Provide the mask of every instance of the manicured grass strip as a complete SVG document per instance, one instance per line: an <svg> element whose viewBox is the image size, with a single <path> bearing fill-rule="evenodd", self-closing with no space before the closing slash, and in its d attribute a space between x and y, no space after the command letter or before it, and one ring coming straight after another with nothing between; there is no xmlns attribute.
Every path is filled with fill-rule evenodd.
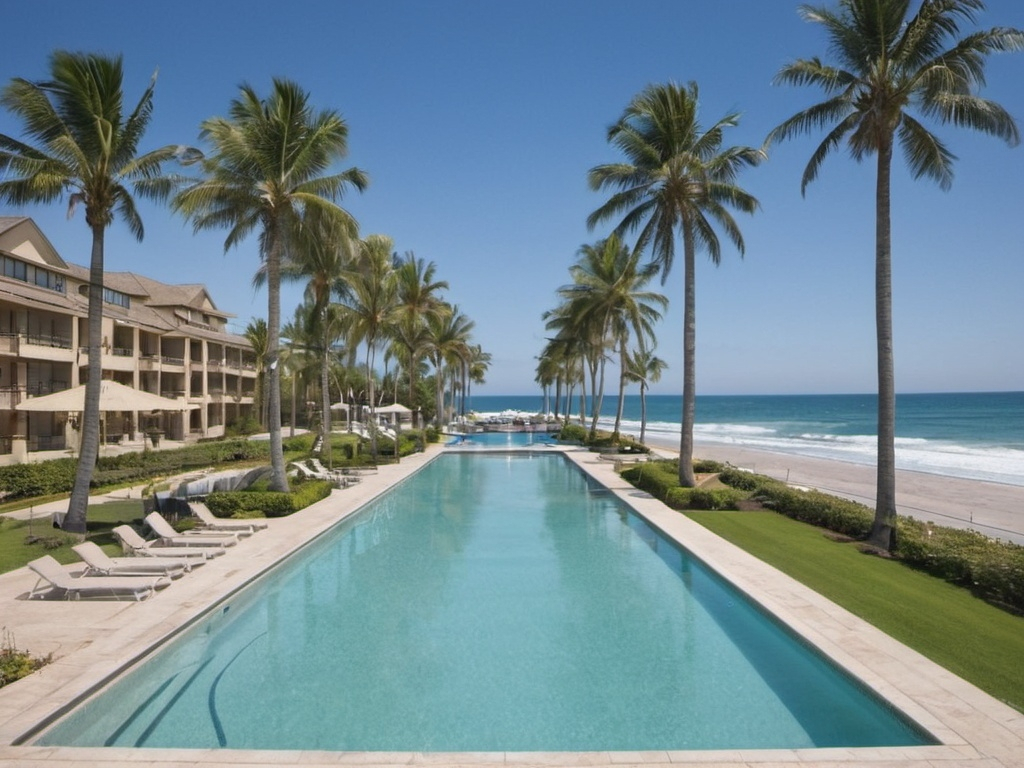
<svg viewBox="0 0 1024 768"><path fill-rule="evenodd" d="M16 569L43 555L51 555L59 562L65 564L78 562L80 558L71 548L77 541L74 537L51 527L49 515L41 515L32 521L0 517L0 573ZM97 543L111 556L121 556L122 550L110 530L121 524L138 524L142 522L143 508L141 500L133 499L90 505L87 514L87 538ZM44 540L29 544L25 541L30 535Z"/></svg>
<svg viewBox="0 0 1024 768"><path fill-rule="evenodd" d="M693 520L816 591L910 647L1018 710L1024 709L1024 619L1001 610L971 595L969 591L890 560L861 553L853 543L840 543L827 538L820 529L770 512L687 512Z"/></svg>

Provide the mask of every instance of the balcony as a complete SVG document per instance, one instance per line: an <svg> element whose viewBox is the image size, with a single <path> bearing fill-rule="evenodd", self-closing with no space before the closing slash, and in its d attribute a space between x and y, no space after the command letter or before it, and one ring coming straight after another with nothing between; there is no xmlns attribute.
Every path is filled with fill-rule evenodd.
<svg viewBox="0 0 1024 768"><path fill-rule="evenodd" d="M22 400L23 389L17 387L0 388L0 411L13 410Z"/></svg>
<svg viewBox="0 0 1024 768"><path fill-rule="evenodd" d="M17 356L19 353L19 338L17 334L13 333L0 333L0 354L12 355Z"/></svg>
<svg viewBox="0 0 1024 768"><path fill-rule="evenodd" d="M161 363L168 366L184 367L185 363L185 358L163 355L159 358Z"/></svg>

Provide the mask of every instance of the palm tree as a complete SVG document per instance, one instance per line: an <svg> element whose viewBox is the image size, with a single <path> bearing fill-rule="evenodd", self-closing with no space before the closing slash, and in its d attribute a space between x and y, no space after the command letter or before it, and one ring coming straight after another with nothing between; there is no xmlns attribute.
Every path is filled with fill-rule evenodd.
<svg viewBox="0 0 1024 768"><path fill-rule="evenodd" d="M666 362L654 355L653 349L642 349L637 350L633 355L629 356L626 368L626 374L629 380L640 384L641 410L641 427L639 440L641 444L645 444L645 436L647 419L646 404L646 392L650 384L660 382L661 375L667 366Z"/></svg>
<svg viewBox="0 0 1024 768"><path fill-rule="evenodd" d="M445 421L444 394L444 384L447 371L446 366L454 360L460 360L468 354L469 339L475 323L462 313L457 306L450 306L446 312L428 317L427 321L428 337L428 354L434 366L436 403L435 423L438 428L442 427Z"/></svg>
<svg viewBox="0 0 1024 768"><path fill-rule="evenodd" d="M609 188L620 190L587 218L590 228L610 218L622 216L615 232L622 234L639 229L635 250L642 251L649 246L665 280L673 263L676 232L682 237L684 257L684 373L679 475L680 485L693 488L696 481L692 467L696 385L695 368L695 255L698 248L705 250L714 264L721 262L721 248L713 224L718 223L741 254L745 251L743 238L729 208L752 214L760 206L757 200L735 183L741 169L756 165L765 157L762 151L743 146L722 148L725 129L738 125L738 114L727 114L705 131L698 121L698 86L692 82L684 88L673 83L650 86L632 100L620 118L608 131L608 139L626 156L626 162L597 166L589 172L589 184L594 191Z"/></svg>
<svg viewBox="0 0 1024 768"><path fill-rule="evenodd" d="M466 400L469 399L471 404L471 387L473 383L484 384L487 371L490 366L492 358L491 353L485 352L480 344L475 344L468 347L467 355L463 362L463 399L460 413L464 416L466 412Z"/></svg>
<svg viewBox="0 0 1024 768"><path fill-rule="evenodd" d="M279 350L281 269L296 222L305 210L315 209L355 237L357 228L354 218L335 203L350 186L362 191L369 181L363 172L354 168L336 174L323 175L331 165L347 154L348 127L340 115L332 110L314 111L307 94L293 82L275 78L270 96L263 100L249 85L243 85L239 96L230 103L229 117L215 117L203 122L201 136L213 145L213 154L204 161L205 178L191 185L175 198L174 208L192 220L195 231L225 227L229 230L225 243L225 252L257 230L261 257L265 264L268 293L268 366L269 424L272 471L270 489L287 490L281 431Z"/></svg>
<svg viewBox="0 0 1024 768"><path fill-rule="evenodd" d="M869 540L874 546L891 550L895 544L896 526L895 476L895 385L892 327L890 180L894 145L899 144L914 178L929 177L947 190L952 182L953 153L913 115L970 128L996 136L1013 145L1020 140L1014 119L998 103L976 96L976 89L983 84L985 57L992 52L1020 50L1024 45L1024 33L1016 29L996 28L959 37L961 22L973 23L977 12L985 8L981 0L925 0L915 16L910 16L910 0L840 0L837 11L807 6L800 8L805 20L824 25L836 63L827 64L817 59L799 59L784 66L775 78L778 83L819 86L829 98L787 119L769 134L767 143L822 129L829 130L804 169L801 192L815 179L825 157L845 141L855 161L876 154L876 186L875 287L878 395L876 512Z"/></svg>
<svg viewBox="0 0 1024 768"><path fill-rule="evenodd" d="M22 119L28 143L0 134L0 174L7 175L0 183L0 199L18 206L56 201L68 193L68 216L81 204L92 236L87 327L89 356L80 450L75 479L63 530L77 534L85 534L89 486L99 450L102 319L104 283L104 243L106 230L119 215L137 240L143 240L144 230L132 193L150 199L165 199L173 189L175 178L162 174L161 164L176 157L189 160L194 150L171 145L140 155L137 149L152 116L155 76L129 115L123 113L123 73L122 58L58 51L50 57L50 80L34 82L15 77L0 93L0 104Z"/></svg>
<svg viewBox="0 0 1024 768"><path fill-rule="evenodd" d="M370 235L360 243L359 252L355 266L346 272L345 281L349 289L342 300L350 327L350 339L353 344L366 343L366 374L368 382L368 399L370 411L371 451L376 458L376 430L372 425L375 421L375 387L374 364L377 344L383 337L386 331L394 322L398 308L397 284L393 264L393 240L389 237L377 234Z"/></svg>
<svg viewBox="0 0 1024 768"><path fill-rule="evenodd" d="M618 440L624 403L627 361L627 345L631 332L641 349L645 347L646 339L653 336L653 323L661 319L661 315L655 305L665 308L669 302L664 295L643 290L658 269L656 264L640 265L641 251L630 251L614 233L594 245L581 246L579 259L569 270L574 283L564 287L558 292L568 300L579 302L579 311L592 318L602 341L618 348L620 363L620 381L616 415L612 438ZM602 356L600 389L595 392L596 407L592 418L591 435L595 434L604 384L604 356Z"/></svg>
<svg viewBox="0 0 1024 768"><path fill-rule="evenodd" d="M352 238L348 226L340 226L336 218L325 216L316 208L306 210L293 237L289 260L282 266L281 275L285 280L306 280L305 300L310 304L309 320L309 336L318 340L315 351L320 363L320 382L322 449L329 468L331 465L331 410L329 376L332 349L342 335L342 321L338 309L330 304L333 292L343 293L348 289L343 279L353 260ZM253 282L258 285L262 284L265 270L260 270Z"/></svg>
<svg viewBox="0 0 1024 768"><path fill-rule="evenodd" d="M260 425L265 426L267 419L266 413L267 401L265 387L267 347L268 334L266 321L262 318L254 318L246 327L244 335L249 342L254 352L257 377L256 382L256 402Z"/></svg>
<svg viewBox="0 0 1024 768"><path fill-rule="evenodd" d="M448 282L435 280L436 264L419 259L410 251L401 259L396 259L395 268L398 287L398 320L393 331L393 339L406 352L406 365L409 376L409 408L415 408L416 376L419 362L425 353L426 347L425 321L427 317L436 316L448 310L439 293L449 288Z"/></svg>

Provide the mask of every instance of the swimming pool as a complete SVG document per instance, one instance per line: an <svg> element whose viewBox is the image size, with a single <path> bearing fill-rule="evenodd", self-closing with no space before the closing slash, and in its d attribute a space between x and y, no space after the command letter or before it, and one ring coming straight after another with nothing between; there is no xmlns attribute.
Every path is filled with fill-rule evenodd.
<svg viewBox="0 0 1024 768"><path fill-rule="evenodd" d="M446 446L450 448L456 448L461 450L477 448L498 448L505 447L516 448L553 445L556 443L555 437L556 433L539 432L480 432L463 435L457 435L446 441Z"/></svg>
<svg viewBox="0 0 1024 768"><path fill-rule="evenodd" d="M37 740L50 745L417 751L565 751L896 745L934 743L758 611L705 567L659 536L603 489L594 486L559 455L452 455L440 458L240 595Z"/></svg>

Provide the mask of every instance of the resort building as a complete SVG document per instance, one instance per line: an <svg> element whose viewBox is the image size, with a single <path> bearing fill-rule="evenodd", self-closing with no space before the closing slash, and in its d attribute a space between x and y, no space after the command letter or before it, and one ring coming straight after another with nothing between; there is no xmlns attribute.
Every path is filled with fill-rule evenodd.
<svg viewBox="0 0 1024 768"><path fill-rule="evenodd" d="M227 332L227 322L233 315L218 310L204 285L169 285L131 272L105 273L102 330L102 378L179 402L180 410L104 411L102 438L106 444L141 444L149 433L163 434L168 440L187 441L223 436L226 425L252 414L257 374L253 350L245 337ZM85 385L88 374L88 268L65 262L30 217L0 217L0 466L72 455L79 445L79 413L75 411L25 411L17 407L27 399Z"/></svg>

